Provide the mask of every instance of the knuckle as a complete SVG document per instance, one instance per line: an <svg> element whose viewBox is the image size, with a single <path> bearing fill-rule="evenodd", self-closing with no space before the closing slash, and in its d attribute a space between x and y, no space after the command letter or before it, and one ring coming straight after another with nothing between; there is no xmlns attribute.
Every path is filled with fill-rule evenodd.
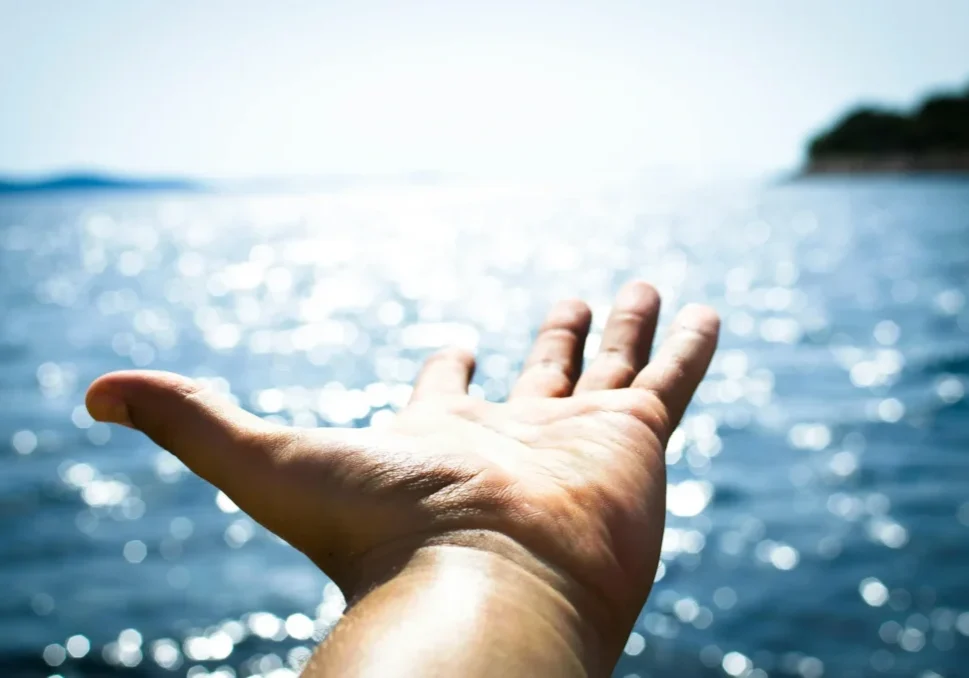
<svg viewBox="0 0 969 678"><path fill-rule="evenodd" d="M636 341L627 341L617 338L609 341L605 341L600 345L598 353L600 357L604 360L610 361L610 364L622 362L630 364L634 363L637 352L640 342Z"/></svg>
<svg viewBox="0 0 969 678"><path fill-rule="evenodd" d="M549 364L548 367L553 368L544 373L541 378L541 391L551 397L559 397L570 394L573 388L571 377L563 366L555 364Z"/></svg>
<svg viewBox="0 0 969 678"><path fill-rule="evenodd" d="M456 363L465 366L471 366L474 362L474 357L468 350L457 347L447 347L437 351L427 358L425 365L441 363Z"/></svg>
<svg viewBox="0 0 969 678"><path fill-rule="evenodd" d="M529 369L539 371L543 374L543 378L547 378L559 376L569 377L571 371L568 364L564 361L552 358L546 358L537 361L530 366Z"/></svg>
<svg viewBox="0 0 969 678"><path fill-rule="evenodd" d="M627 351L622 347L613 347L602 351L601 356L603 360L601 370L617 377L627 378L631 379L635 377L638 371L632 363Z"/></svg>
<svg viewBox="0 0 969 678"><path fill-rule="evenodd" d="M648 387L630 389L632 396L629 405L630 414L647 425L652 430L664 440L672 433L670 414L661 397L654 391Z"/></svg>
<svg viewBox="0 0 969 678"><path fill-rule="evenodd" d="M576 335L575 330L565 326L559 325L545 326L540 332L536 340L536 344L546 344L573 343L576 339Z"/></svg>
<svg viewBox="0 0 969 678"><path fill-rule="evenodd" d="M676 330L676 334L685 339L691 339L695 340L699 343L707 343L711 341L716 341L718 337L718 329L704 326L679 326Z"/></svg>

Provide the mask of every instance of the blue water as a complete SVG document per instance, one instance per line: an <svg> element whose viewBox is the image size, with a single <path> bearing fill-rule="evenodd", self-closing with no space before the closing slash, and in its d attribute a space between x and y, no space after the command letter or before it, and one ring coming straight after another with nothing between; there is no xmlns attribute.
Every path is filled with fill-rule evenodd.
<svg viewBox="0 0 969 678"><path fill-rule="evenodd" d="M481 358L474 388L482 397L502 398L544 309L557 297L580 295L592 301L600 326L611 295L628 277L646 277L664 292L664 320L681 303L706 300L724 315L721 351L670 450L670 514L660 575L615 676L969 676L969 180L829 180L778 186L679 186L629 179L577 186L471 185L352 187L321 195L244 196L67 194L0 198L0 676L288 676L342 612L342 597L322 574L136 433L92 423L81 406L86 385L102 372L133 366L166 369L206 378L264 416L302 425L361 425L403 403L420 358L444 342L474 346Z"/></svg>

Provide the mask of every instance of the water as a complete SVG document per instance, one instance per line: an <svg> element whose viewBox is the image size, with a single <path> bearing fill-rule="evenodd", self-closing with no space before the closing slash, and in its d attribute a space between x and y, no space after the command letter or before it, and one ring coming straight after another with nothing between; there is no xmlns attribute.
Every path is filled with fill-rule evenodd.
<svg viewBox="0 0 969 678"><path fill-rule="evenodd" d="M834 180L784 186L666 187L630 180L593 187L373 186L310 196L62 195L0 200L0 581L0 674L5 676L202 675L286 677L341 614L343 599L322 574L136 433L92 423L81 406L85 385L104 371L135 366L169 369L208 379L262 415L302 425L363 424L403 403L421 357L443 342L475 346L481 358L474 388L482 397L502 398L544 309L557 297L579 295L591 300L600 326L611 295L630 276L649 278L664 292L664 321L685 301L709 301L723 313L724 334L718 357L670 451L670 517L659 580L627 646L616 676L969 676L969 399L969 182L958 180Z"/></svg>

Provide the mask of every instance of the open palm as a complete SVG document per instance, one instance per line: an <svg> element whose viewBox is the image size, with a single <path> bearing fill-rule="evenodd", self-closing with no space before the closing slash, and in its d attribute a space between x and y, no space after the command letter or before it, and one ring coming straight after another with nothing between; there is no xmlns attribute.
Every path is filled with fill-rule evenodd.
<svg viewBox="0 0 969 678"><path fill-rule="evenodd" d="M693 305L683 308L654 358L649 359L659 308L659 297L651 286L635 281L621 290L604 331L598 356L582 371L583 348L592 314L581 301L560 302L550 311L507 403L490 403L466 394L475 361L468 353L450 348L427 361L415 385L412 400L388 425L363 429L298 429L269 424L186 378L163 372L118 372L101 377L88 390L88 407L93 417L138 428L228 495L251 516L307 555L352 596L384 575L370 566L394 552L437 540L460 540L483 530L504 536L532 551L589 593L628 615L636 613L647 596L658 560L665 515L665 475L663 448L707 368L715 348L719 320L710 308Z"/></svg>

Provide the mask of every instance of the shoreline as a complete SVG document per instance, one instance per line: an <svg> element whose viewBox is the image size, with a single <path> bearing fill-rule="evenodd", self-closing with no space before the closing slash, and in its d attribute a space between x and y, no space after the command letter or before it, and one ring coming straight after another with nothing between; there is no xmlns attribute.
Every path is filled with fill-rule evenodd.
<svg viewBox="0 0 969 678"><path fill-rule="evenodd" d="M833 174L910 174L925 173L958 175L969 174L969 151L965 152L922 154L856 155L842 155L813 159L809 161L799 173L799 177L818 176Z"/></svg>

